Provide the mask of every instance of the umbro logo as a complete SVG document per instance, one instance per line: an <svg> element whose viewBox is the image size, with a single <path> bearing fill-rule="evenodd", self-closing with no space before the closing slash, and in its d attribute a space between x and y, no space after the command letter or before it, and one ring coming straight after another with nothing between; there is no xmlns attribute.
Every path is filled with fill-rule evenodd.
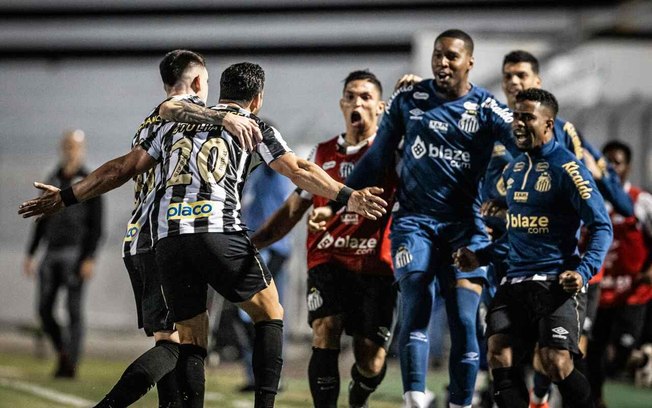
<svg viewBox="0 0 652 408"><path fill-rule="evenodd" d="M411 116L410 117L411 120L420 120L422 115L425 114L423 113L425 112L418 108L415 108L409 111L409 112Z"/></svg>
<svg viewBox="0 0 652 408"><path fill-rule="evenodd" d="M554 333L552 336L553 338L564 339L564 340L567 339L567 336L569 333L566 329L560 326L559 327L553 328L552 331Z"/></svg>

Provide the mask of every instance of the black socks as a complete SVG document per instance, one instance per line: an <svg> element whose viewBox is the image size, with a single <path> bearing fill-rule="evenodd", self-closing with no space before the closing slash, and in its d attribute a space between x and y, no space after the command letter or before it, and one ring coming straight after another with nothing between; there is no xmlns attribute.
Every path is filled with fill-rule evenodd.
<svg viewBox="0 0 652 408"><path fill-rule="evenodd" d="M356 364L354 363L351 369L351 382L349 386L349 406L357 408L360 407L364 407L370 394L374 392L375 390L385 377L387 365L385 364L379 374L373 377L364 377L359 371Z"/></svg>
<svg viewBox="0 0 652 408"><path fill-rule="evenodd" d="M252 361L255 380L255 408L270 408L274 407L274 403L278 388L283 362L282 357L283 329L283 320L274 320L262 321L255 324L255 334Z"/></svg>
<svg viewBox="0 0 652 408"><path fill-rule="evenodd" d="M593 408L594 406L591 396L591 389L588 381L584 375L576 369L575 369L563 380L556 383L565 403L574 408Z"/></svg>
<svg viewBox="0 0 652 408"><path fill-rule="evenodd" d="M315 408L336 408L340 387L340 378L338 368L338 359L340 350L326 349L317 348L313 347L313 350L309 364L308 371L310 389Z"/></svg>
<svg viewBox="0 0 652 408"><path fill-rule="evenodd" d="M158 341L155 346L136 359L125 371L118 382L101 402L95 407L108 408L118 408L125 407L135 402L145 394L162 378L167 374L175 369L179 355L179 344L167 341ZM173 402L177 397L172 395Z"/></svg>
<svg viewBox="0 0 652 408"><path fill-rule="evenodd" d="M191 344L183 344L179 346L180 353L176 371L184 407L189 408L203 408L205 385L205 378L204 361L207 355L207 351L205 348Z"/></svg>
<svg viewBox="0 0 652 408"><path fill-rule="evenodd" d="M493 378L494 402L501 408L528 408L529 402L529 394L525 383L521 371L509 366L508 368L499 368L491 370Z"/></svg>

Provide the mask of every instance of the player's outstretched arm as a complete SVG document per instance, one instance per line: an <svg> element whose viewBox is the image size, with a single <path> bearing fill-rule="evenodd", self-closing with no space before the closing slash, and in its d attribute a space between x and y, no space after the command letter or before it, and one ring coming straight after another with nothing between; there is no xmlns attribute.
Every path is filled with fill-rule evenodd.
<svg viewBox="0 0 652 408"><path fill-rule="evenodd" d="M67 189L62 190L53 186L35 182L34 186L44 193L39 197L22 203L19 207L18 213L24 218L45 216L53 214L68 206L96 197L120 186L136 175L147 171L157 163L146 151L139 146L135 146L128 154L107 162L80 181Z"/></svg>
<svg viewBox="0 0 652 408"><path fill-rule="evenodd" d="M262 134L257 123L252 119L229 112L214 110L199 105L178 100L171 99L163 103L159 108L159 115L162 119L174 122L193 123L205 123L223 126L227 131L238 139L240 145L248 151L252 151L255 145L262 141Z"/></svg>
<svg viewBox="0 0 652 408"><path fill-rule="evenodd" d="M307 200L303 198L295 191L285 201L263 224L252 236L252 243L258 248L264 248L283 238L300 220L304 214L312 204L311 200Z"/></svg>
<svg viewBox="0 0 652 408"><path fill-rule="evenodd" d="M331 178L325 171L315 164L307 160L298 158L293 153L288 152L269 164L271 168L287 177L297 186L313 194L337 201L347 206L349 211L357 213L367 218L374 220L385 214L387 203L378 196L383 190L376 187L370 187L359 190L354 190Z"/></svg>

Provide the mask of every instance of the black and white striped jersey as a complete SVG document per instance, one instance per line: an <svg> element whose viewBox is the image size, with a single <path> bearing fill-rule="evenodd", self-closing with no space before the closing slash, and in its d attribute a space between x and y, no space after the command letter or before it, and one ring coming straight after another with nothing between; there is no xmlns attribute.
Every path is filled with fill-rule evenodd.
<svg viewBox="0 0 652 408"><path fill-rule="evenodd" d="M155 193L162 179L161 173L162 167L159 163L155 168L137 176L134 181L134 207L123 241L123 256L135 255L149 251L153 248L153 243L150 216L152 205L156 197ZM139 127L132 140L132 148L145 140L152 139L161 132L165 133L172 128L172 123L162 120L159 115L159 105L146 117ZM204 102L198 96L189 94L176 96L168 99L182 100L204 106Z"/></svg>
<svg viewBox="0 0 652 408"><path fill-rule="evenodd" d="M173 235L212 232L230 232L247 230L241 216L241 196L244 183L249 173L263 161L269 163L286 153L291 151L278 131L244 109L217 104L213 109L224 110L252 118L258 122L263 138L252 154L241 148L237 141L221 125L176 123L171 129L141 142L141 146L155 159L161 162L163 179L156 193L151 216L154 241Z"/></svg>

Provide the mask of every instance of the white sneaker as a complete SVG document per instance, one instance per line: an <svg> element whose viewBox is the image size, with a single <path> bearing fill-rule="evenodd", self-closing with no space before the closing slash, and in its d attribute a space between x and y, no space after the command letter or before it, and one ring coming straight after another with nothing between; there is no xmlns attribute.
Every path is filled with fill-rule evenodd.
<svg viewBox="0 0 652 408"><path fill-rule="evenodd" d="M640 368L635 371L635 384L637 387L648 388L652 388L652 344L649 343L642 346L640 350L647 358L647 362L644 366Z"/></svg>
<svg viewBox="0 0 652 408"><path fill-rule="evenodd" d="M404 402L403 404L403 408L428 408L428 398L425 392L415 391L409 391L404 393L403 398Z"/></svg>

